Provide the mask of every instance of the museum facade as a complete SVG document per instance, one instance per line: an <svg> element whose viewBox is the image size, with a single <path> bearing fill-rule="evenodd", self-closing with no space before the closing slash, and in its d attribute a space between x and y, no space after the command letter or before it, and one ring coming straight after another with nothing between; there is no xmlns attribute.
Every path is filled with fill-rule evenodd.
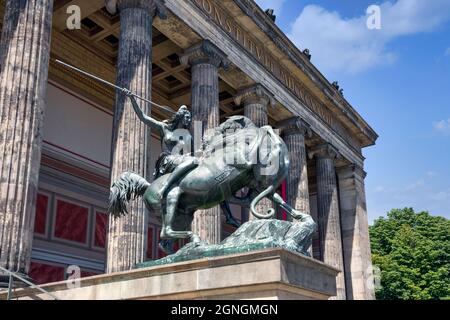
<svg viewBox="0 0 450 320"><path fill-rule="evenodd" d="M289 149L291 164L289 175L279 191L290 205L311 215L318 225L311 250L313 257L341 271L337 277L337 299L374 299L370 246L364 182L365 178L363 148L374 145L378 135L346 100L335 84L331 84L312 63L315 52L300 51L277 26L273 14L260 8L251 0L85 0L2 0L0 6L2 29L0 44L0 166L0 266L12 271L27 274L38 284L66 280L68 266L80 266L82 277L131 270L136 263L165 256L158 246L161 222L153 215L148 214L141 200L132 202L129 215L116 220L106 215L110 184L124 171L133 171L151 180L155 162L161 152L160 137L139 121L128 99L113 89L57 63L59 59L174 110L181 105L188 105L194 121L201 121L204 128L214 128L231 115L245 115L259 126L270 125L279 131ZM217 244L236 229L227 225L219 207L197 212L192 227L205 240ZM170 117L165 111L142 102L144 112L160 120ZM232 205L234 217L243 223L249 218L248 209ZM70 24L79 8L80 28ZM288 219L283 211L277 211L278 219Z"/></svg>

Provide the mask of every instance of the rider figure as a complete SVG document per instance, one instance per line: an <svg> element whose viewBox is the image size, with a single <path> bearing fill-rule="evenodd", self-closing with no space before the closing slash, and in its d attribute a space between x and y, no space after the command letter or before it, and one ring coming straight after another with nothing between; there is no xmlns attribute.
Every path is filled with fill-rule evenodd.
<svg viewBox="0 0 450 320"><path fill-rule="evenodd" d="M170 120L160 121L156 120L145 114L139 106L132 92L123 88L123 93L127 95L130 99L134 110L141 121L155 130L159 131L161 135L162 152L157 161L155 166L154 177L156 179L165 174L171 173L169 177L159 192L159 197L162 199L169 188L172 185L187 173L198 166L198 160L194 157L188 154L183 154L183 148L178 148L183 145L190 146L192 138L188 130L191 124L191 114L185 105L181 106L176 114ZM180 135L175 134L177 129L185 129L182 136L183 140L180 140Z"/></svg>

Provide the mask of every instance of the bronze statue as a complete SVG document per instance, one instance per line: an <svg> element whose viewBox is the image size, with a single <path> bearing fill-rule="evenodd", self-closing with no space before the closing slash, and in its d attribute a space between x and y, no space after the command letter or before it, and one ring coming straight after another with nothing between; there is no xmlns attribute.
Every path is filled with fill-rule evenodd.
<svg viewBox="0 0 450 320"><path fill-rule="evenodd" d="M141 121L152 129L160 134L162 151L155 165L155 169L153 175L155 180L164 175L170 174L158 191L157 195L161 200L165 195L166 191L178 180L184 175L198 165L198 159L188 154L183 154L181 146L185 144L190 146L192 139L188 131L191 125L192 120L191 113L185 105L181 106L178 111L174 114L170 120L159 121L145 114L139 106L133 93L126 89L122 89L123 93L130 98L134 110ZM225 213L227 223L238 228L241 224L233 217L229 205L225 202L220 204L223 212ZM159 245L161 249L167 253L173 253L173 241L168 241L162 238ZM179 136L174 132L178 129L185 129L182 142L179 140Z"/></svg>
<svg viewBox="0 0 450 320"><path fill-rule="evenodd" d="M204 138L200 156L195 157L187 153L176 153L174 149L180 145L179 136L175 135L176 130L189 128L191 124L191 115L187 107L182 106L169 121L158 121L143 113L135 98L142 100L170 113L175 113L171 109L139 96L124 88L118 86L59 60L54 61L120 91L130 97L134 109L140 120L161 134L163 152L158 159L154 173L155 181L151 184L142 177L134 173L125 172L114 182L111 188L108 211L115 217L127 214L127 204L134 197L143 197L149 211L162 215L161 247L168 253L173 253L173 239L191 238L191 242L183 247L175 254L156 261L156 263L168 263L232 252L242 250L246 251L258 248L278 247L308 255L307 250L311 244L311 238L317 227L311 216L298 211L291 207L275 192L287 175L289 166L289 153L283 140L268 126L258 128L245 116L232 116ZM208 245L190 231L194 213L199 209L207 209L220 204L227 217L227 222L239 228L239 223L233 218L227 201L244 206L250 206L251 213L259 219L247 222L219 245ZM275 209L270 209L265 213L258 213L255 205L265 197L271 198L275 203L298 221L294 223L272 219ZM235 194L244 188L248 188L248 194L240 199ZM185 129L183 143L190 144L192 139Z"/></svg>
<svg viewBox="0 0 450 320"><path fill-rule="evenodd" d="M180 179L168 184L171 174L162 175L151 184L137 174L125 172L112 184L109 211L115 216L127 215L127 203L134 196L142 196L148 209L154 212L161 212L162 218L162 224L161 239L172 239L189 238L194 242L200 242L200 238L189 229L191 224L195 210L211 208L225 201L249 205L253 214L260 219L268 219L274 216L274 210L270 209L265 213L258 213L255 206L263 197L268 197L284 209L294 218L300 218L304 215L292 208L275 192L287 175L289 165L288 150L283 140L276 134L270 126L258 128L247 118L243 116L233 116L216 129L214 134L206 138L203 150L203 155L194 161L188 158L187 163L196 163ZM236 144L232 157L237 161L231 162L226 160L230 153L219 152L220 147L231 141L240 141L244 143ZM245 186L251 189L246 198L238 198L234 195ZM167 195L164 202L160 196L162 187L167 187ZM274 164L276 170L267 175L264 171ZM265 158L265 162L252 160ZM231 134L227 134L231 129L235 130Z"/></svg>

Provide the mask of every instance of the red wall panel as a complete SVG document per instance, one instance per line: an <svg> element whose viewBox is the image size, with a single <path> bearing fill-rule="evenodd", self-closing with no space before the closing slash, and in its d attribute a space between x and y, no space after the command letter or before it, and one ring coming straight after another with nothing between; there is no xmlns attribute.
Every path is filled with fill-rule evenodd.
<svg viewBox="0 0 450 320"><path fill-rule="evenodd" d="M39 285L52 282L63 281L65 278L65 268L61 266L56 266L42 263L34 261L31 261L29 275L35 283Z"/></svg>
<svg viewBox="0 0 450 320"><path fill-rule="evenodd" d="M106 239L106 235L108 222L108 217L106 213L101 212L97 211L96 213L95 222L95 234L94 245L97 247L105 248Z"/></svg>
<svg viewBox="0 0 450 320"><path fill-rule="evenodd" d="M49 197L45 195L39 193L37 194L36 205L36 211L34 228L34 232L40 234L45 235L46 227L47 212L49 200Z"/></svg>
<svg viewBox="0 0 450 320"><path fill-rule="evenodd" d="M88 208L84 207L71 203L62 200L58 200L57 203L55 228L54 233L55 236L62 239L73 241L85 244L87 240L88 214L89 212Z"/></svg>
<svg viewBox="0 0 450 320"><path fill-rule="evenodd" d="M151 227L148 228L147 243L147 253L146 255L148 259L153 259L153 228Z"/></svg>

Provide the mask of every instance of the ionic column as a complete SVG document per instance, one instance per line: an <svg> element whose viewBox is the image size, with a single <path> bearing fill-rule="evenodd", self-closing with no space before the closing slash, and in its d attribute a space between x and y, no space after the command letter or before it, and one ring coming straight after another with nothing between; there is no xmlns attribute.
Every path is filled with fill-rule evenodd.
<svg viewBox="0 0 450 320"><path fill-rule="evenodd" d="M268 107L273 106L275 102L272 94L268 91L260 84L255 84L255 85L239 90L237 94L234 99L236 105L244 107L244 115L254 122L256 126L260 127L268 125Z"/></svg>
<svg viewBox="0 0 450 320"><path fill-rule="evenodd" d="M337 184L335 166L335 161L339 156L338 151L328 143L314 148L310 151L309 156L316 159L317 189L318 221L321 244L321 260L328 264L342 271L337 275L337 296L333 299L346 299L342 245L340 216Z"/></svg>
<svg viewBox="0 0 450 320"><path fill-rule="evenodd" d="M290 162L289 173L286 184L287 190L287 202L295 209L305 213L310 214L309 192L308 184L307 161L307 156L305 144L305 137L311 137L312 133L309 125L299 117L295 117L277 124L282 130L282 136L288 148L290 157Z"/></svg>
<svg viewBox="0 0 450 320"><path fill-rule="evenodd" d="M274 98L262 85L258 84L240 90L235 97L235 104L239 106L244 105L244 115L250 119L256 126L260 127L268 125L268 109L269 105L274 105ZM268 209L273 208L272 201L264 197L258 204L256 208L258 212L266 213ZM251 220L257 219L252 214L248 214L248 219Z"/></svg>
<svg viewBox="0 0 450 320"><path fill-rule="evenodd" d="M35 205L41 154L43 116L45 109L45 102L48 74L53 4L53 0L7 0L5 10L4 21L0 45L0 192L0 266L27 275L31 256L34 222Z"/></svg>
<svg viewBox="0 0 450 320"><path fill-rule="evenodd" d="M199 141L198 134L202 136L206 130L216 128L219 124L220 119L219 108L219 77L218 72L221 67L228 69L229 63L224 54L214 45L209 40L205 40L186 50L184 55L180 59L183 64L191 66L192 81L191 94L191 109L194 128L194 140ZM192 230L201 237L201 239L215 245L221 241L221 212L219 207L206 210L200 210L196 212L192 226ZM201 132L197 132L194 127L201 122L202 128Z"/></svg>
<svg viewBox="0 0 450 320"><path fill-rule="evenodd" d="M338 169L339 189L341 215L342 237L345 271L347 298L357 300L368 300L375 299L370 244L364 181L366 174L363 169L355 165L349 165Z"/></svg>
<svg viewBox="0 0 450 320"><path fill-rule="evenodd" d="M151 100L152 72L152 22L156 13L162 14L158 9L160 4L153 0L117 0L117 8L120 13L120 32L117 74L117 84L128 89L141 96ZM125 95L118 93L116 99L112 148L112 167L111 178L113 183L123 171L132 171L148 179L150 178L149 160L150 129L138 119L131 105L130 101ZM110 216L108 232L107 261L107 273L133 269L135 264L143 261L146 243L147 221L147 214L143 200L130 202L129 215L115 219ZM151 105L141 102L140 106L146 114L151 114ZM110 0L110 5L116 1Z"/></svg>

